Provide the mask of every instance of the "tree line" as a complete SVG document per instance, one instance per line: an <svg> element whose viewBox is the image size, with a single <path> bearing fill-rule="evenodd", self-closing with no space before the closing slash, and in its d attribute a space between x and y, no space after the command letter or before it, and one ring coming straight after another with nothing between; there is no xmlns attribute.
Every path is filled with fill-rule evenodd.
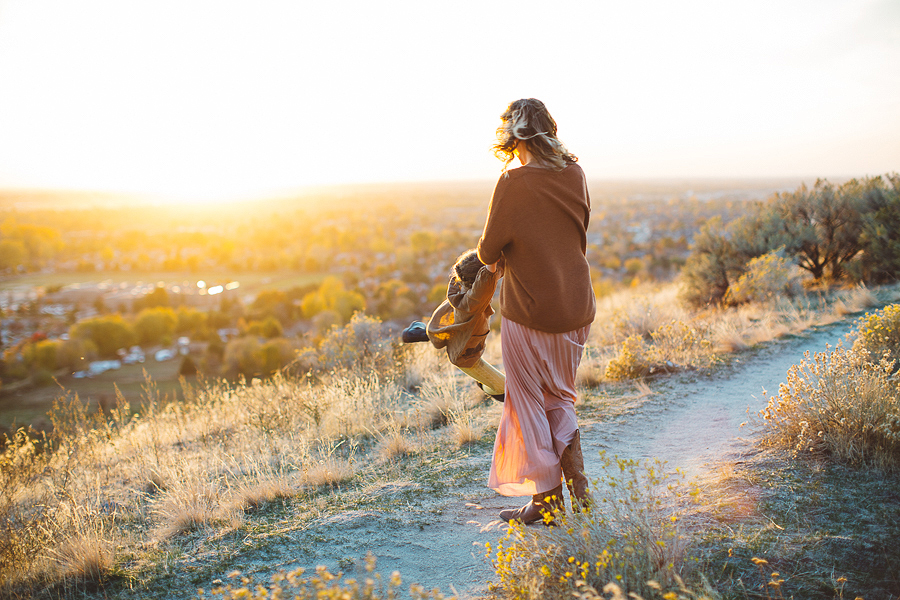
<svg viewBox="0 0 900 600"><path fill-rule="evenodd" d="M837 186L821 178L811 188L804 185L793 191L776 194L766 201L749 205L747 214L726 224L719 218L713 218L701 228L682 271L684 300L695 306L739 303L746 295L733 293L736 287L761 270L782 283L783 268L776 268L779 262L793 264L806 273L811 285L846 282L857 283L886 283L900 279L900 175L889 174L862 179L854 179Z"/></svg>

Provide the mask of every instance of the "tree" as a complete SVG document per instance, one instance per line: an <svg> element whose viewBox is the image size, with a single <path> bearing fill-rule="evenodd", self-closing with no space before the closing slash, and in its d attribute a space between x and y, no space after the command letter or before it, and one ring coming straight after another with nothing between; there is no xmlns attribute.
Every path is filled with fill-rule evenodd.
<svg viewBox="0 0 900 600"><path fill-rule="evenodd" d="M260 350L261 346L257 338L251 336L233 339L229 341L225 348L223 359L223 375L233 378L241 375L248 377L258 376L262 375L262 356Z"/></svg>
<svg viewBox="0 0 900 600"><path fill-rule="evenodd" d="M198 369L193 359L189 356L184 356L184 357L179 368L179 375L186 377L193 376L197 375Z"/></svg>
<svg viewBox="0 0 900 600"><path fill-rule="evenodd" d="M773 208L782 219L789 240L786 247L787 252L796 257L798 266L808 271L818 280L828 274L833 281L842 278L844 265L861 250L860 235L862 231L862 206L859 181L853 180L836 189L831 183L820 179L810 191L804 184L796 192L778 194Z"/></svg>
<svg viewBox="0 0 900 600"><path fill-rule="evenodd" d="M114 357L118 349L134 345L135 337L133 328L124 320L120 314L112 314L83 320L75 324L70 330L70 337L91 341L95 344L99 355L103 357Z"/></svg>
<svg viewBox="0 0 900 600"><path fill-rule="evenodd" d="M252 335L269 339L283 337L283 327L277 318L273 316L269 316L263 320L255 320L247 324L245 334Z"/></svg>
<svg viewBox="0 0 900 600"><path fill-rule="evenodd" d="M177 319L174 311L167 307L157 307L142 310L135 320L134 329L139 343L143 345L150 345L170 342L175 330Z"/></svg>
<svg viewBox="0 0 900 600"><path fill-rule="evenodd" d="M682 271L682 287L681 296L688 303L694 306L703 306L720 303L724 297L731 281L740 275L742 264L741 259L733 245L726 237L723 228L721 218L715 217L706 222L696 236L689 256Z"/></svg>
<svg viewBox="0 0 900 600"><path fill-rule="evenodd" d="M23 359L25 363L32 371L41 370L52 372L58 368L59 364L58 360L61 346L64 342L57 340L50 340L44 339L25 345L22 350Z"/></svg>
<svg viewBox="0 0 900 600"><path fill-rule="evenodd" d="M3 239L0 242L0 271L7 272L14 271L26 261L27 253L23 243L17 240Z"/></svg>
<svg viewBox="0 0 900 600"><path fill-rule="evenodd" d="M279 290L263 290L256 298L251 305L249 311L251 318L258 320L262 320L268 317L274 317L283 322L288 321L291 315L291 304L287 294L283 291Z"/></svg>
<svg viewBox="0 0 900 600"><path fill-rule="evenodd" d="M860 280L893 281L900 270L900 176L869 178L862 181L852 180L837 188L826 181L820 179L811 190L804 185L793 192L777 194L767 202L756 206L746 215L723 228L719 219L710 220L696 237L691 252L682 271L683 299L696 306L721 302L732 283L747 272L749 261L783 248L784 256L819 279L827 277L836 281L846 276L848 267Z"/></svg>
<svg viewBox="0 0 900 600"><path fill-rule="evenodd" d="M879 177L866 180L862 195L864 207L862 230L860 241L862 249L860 263L860 279L881 283L891 282L900 279L900 176L893 174L883 178Z"/></svg>
<svg viewBox="0 0 900 600"><path fill-rule="evenodd" d="M340 315L343 323L347 323L355 312L364 310L366 306L365 299L359 292L347 290L342 281L336 277L330 276L324 280L317 291L305 295L301 305L304 317L310 319L319 313L325 311L335 311Z"/></svg>
<svg viewBox="0 0 900 600"><path fill-rule="evenodd" d="M149 293L142 297L135 300L132 305L132 309L136 312L149 308L160 307L166 307L170 306L170 300L169 295L164 287L158 286Z"/></svg>
<svg viewBox="0 0 900 600"><path fill-rule="evenodd" d="M189 334L196 335L205 334L208 327L208 315L206 312L184 306L180 306L176 312L176 322L175 331L180 334Z"/></svg>

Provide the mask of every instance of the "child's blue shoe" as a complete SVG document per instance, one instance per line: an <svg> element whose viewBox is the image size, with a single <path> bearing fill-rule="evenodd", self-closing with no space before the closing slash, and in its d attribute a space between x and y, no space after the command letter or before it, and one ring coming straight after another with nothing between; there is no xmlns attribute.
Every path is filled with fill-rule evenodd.
<svg viewBox="0 0 900 600"><path fill-rule="evenodd" d="M420 321L413 321L407 328L402 331L401 336L403 343L412 343L429 341L426 331L426 324Z"/></svg>

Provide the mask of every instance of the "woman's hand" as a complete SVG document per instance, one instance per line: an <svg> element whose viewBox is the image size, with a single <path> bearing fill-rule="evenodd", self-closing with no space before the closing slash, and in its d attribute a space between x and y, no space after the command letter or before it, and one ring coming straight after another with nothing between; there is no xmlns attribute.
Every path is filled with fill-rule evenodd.
<svg viewBox="0 0 900 600"><path fill-rule="evenodd" d="M496 262L491 264L489 264L485 265L485 267L488 271L492 273L496 272L499 261Z"/></svg>

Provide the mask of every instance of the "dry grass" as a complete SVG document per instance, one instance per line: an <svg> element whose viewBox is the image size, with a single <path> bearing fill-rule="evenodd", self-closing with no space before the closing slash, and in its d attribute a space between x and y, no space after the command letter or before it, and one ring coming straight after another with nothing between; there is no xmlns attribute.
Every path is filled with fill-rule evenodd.
<svg viewBox="0 0 900 600"><path fill-rule="evenodd" d="M446 352L442 350L437 350L429 343L404 344L401 350L404 367L397 381L408 390L414 391L419 389L424 383L433 378L434 374L444 370L447 360ZM489 336L493 339L500 336Z"/></svg>
<svg viewBox="0 0 900 600"><path fill-rule="evenodd" d="M464 392L453 371L445 369L443 376L436 376L423 383L419 395L420 399L416 407L416 419L422 426L432 428L441 427L449 423L451 413L464 405Z"/></svg>
<svg viewBox="0 0 900 600"><path fill-rule="evenodd" d="M357 478L361 465L374 463L380 457L398 461L416 451L420 443L411 437L416 411L429 410L428 429L464 406L456 373L444 364L440 370L427 369L428 352L410 357L427 394L414 397L406 389L403 369L337 372L314 380L276 376L269 380L230 384L220 381L202 381L184 388L184 402L170 402L148 381L141 407L128 407L120 396L118 409L105 417L88 413L87 405L74 396L61 397L54 412L55 438L42 442L23 432L0 454L0 526L4 535L0 545L0 595L13 595L74 578L97 579L126 554L141 554L176 543L191 531L211 535L239 528L254 511L276 501L286 501L324 487L335 490Z"/></svg>
<svg viewBox="0 0 900 600"><path fill-rule="evenodd" d="M297 475L286 475L268 474L255 479L240 482L233 488L231 502L224 505L227 512L229 503L234 509L244 512L261 508L272 502L297 495L300 490Z"/></svg>
<svg viewBox="0 0 900 600"><path fill-rule="evenodd" d="M72 395L61 398L54 411L55 434L47 441L19 433L0 456L0 594L30 596L35 589L68 579L101 579L127 556L141 557L187 539L189 531L211 536L232 530L255 517L254 511L274 502L288 503L305 494L332 494L415 454L435 448L455 448L478 442L497 415L493 404L472 396L473 384L446 361L444 354L422 344L387 360L388 343L370 340L369 363L385 366L367 370L359 366L311 378L277 377L233 384L210 380L184 386L184 402L169 402L148 381L142 405L129 407L120 395L116 409L105 415L90 414L85 403ZM824 312L834 312L827 303L793 301L688 315L675 305L675 285L637 295L623 293L601 303L579 374L579 386L602 386L604 372L628 333L648 345L654 361L669 361L681 368L707 368L726 344L736 349L818 322ZM493 335L485 357L499 366L499 336ZM865 292L850 290L840 311L865 300ZM856 390L876 390L885 381L876 377L871 386L857 385ZM345 356L334 343L328 349L338 358ZM636 395L649 393L649 387L639 383Z"/></svg>
<svg viewBox="0 0 900 600"><path fill-rule="evenodd" d="M638 290L622 290L598 302L598 310L578 375L578 384L585 388L597 387L607 381L642 377L687 369L707 369L716 365L727 354L738 352L788 335L800 333L812 327L832 323L846 315L855 313L879 301L879 294L863 286L833 292L827 295L820 291L794 297L774 296L764 302L750 302L730 307L712 308L696 312L688 311L679 305L677 283L659 287L645 287Z"/></svg>
<svg viewBox="0 0 900 600"><path fill-rule="evenodd" d="M838 292L832 306L834 314L841 317L858 313L877 304L878 300L876 294L865 285L860 284L849 290L843 290Z"/></svg>
<svg viewBox="0 0 900 600"><path fill-rule="evenodd" d="M306 574L304 569L289 571L282 570L272 575L270 581L265 583L256 583L251 577L245 576L239 571L234 571L228 575L229 583L215 587L209 592L213 596L228 600L261 600L271 598L286 598L360 600L390 600L403 596L401 586L403 582L400 573L395 570L385 582L380 574L375 572L376 560L370 552L365 558L365 571L360 573L358 578L345 578L343 572L332 573L324 566L317 567L314 574ZM437 590L425 590L421 585L412 584L409 589L409 597L413 600L444 600L445 596Z"/></svg>
<svg viewBox="0 0 900 600"><path fill-rule="evenodd" d="M63 581L77 584L98 583L108 576L113 565L113 545L108 534L101 529L91 528L85 531L77 532L65 536L59 544L51 551L55 564L55 576Z"/></svg>
<svg viewBox="0 0 900 600"><path fill-rule="evenodd" d="M308 485L315 487L320 486L327 486L331 487L348 481L356 475L357 471L355 464L350 460L338 457L328 456L313 464L309 467L305 474L305 478Z"/></svg>
<svg viewBox="0 0 900 600"><path fill-rule="evenodd" d="M599 387L605 380L605 376L606 366L609 361L609 357L605 356L596 348L588 347L583 357L576 374L576 385L581 388L592 388Z"/></svg>
<svg viewBox="0 0 900 600"><path fill-rule="evenodd" d="M157 536L162 539L174 537L212 524L220 518L219 500L220 490L210 481L193 476L174 483L153 505L154 520L158 523Z"/></svg>
<svg viewBox="0 0 900 600"><path fill-rule="evenodd" d="M480 441L485 429L484 425L478 423L471 410L465 409L451 411L450 418L449 435L455 443L457 447L464 447Z"/></svg>
<svg viewBox="0 0 900 600"><path fill-rule="evenodd" d="M378 452L382 460L389 462L404 458L413 454L416 450L416 445L413 440L409 438L409 431L395 421L390 424L384 431L378 432L377 436L379 439Z"/></svg>
<svg viewBox="0 0 900 600"><path fill-rule="evenodd" d="M593 324L590 338L592 344L601 346L611 344L616 344L631 336L647 337L665 323L675 320L685 320L690 317L688 311L681 306L677 299L678 288L674 285L660 286L645 286L635 289L621 290L598 301L597 308L597 317Z"/></svg>

